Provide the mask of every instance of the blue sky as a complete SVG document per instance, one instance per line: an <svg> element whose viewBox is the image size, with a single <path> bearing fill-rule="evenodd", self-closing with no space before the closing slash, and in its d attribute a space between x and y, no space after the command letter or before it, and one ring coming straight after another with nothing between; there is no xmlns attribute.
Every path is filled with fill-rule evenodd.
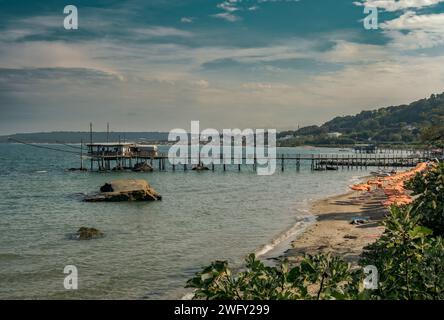
<svg viewBox="0 0 444 320"><path fill-rule="evenodd" d="M86 130L90 121L94 122L97 130L106 128L106 122L110 122L113 130L134 131L167 131L175 127L188 128L191 120L201 120L201 127L226 128L260 128L293 129L300 125L319 124L337 115L353 114L365 109L406 103L444 90L444 1L440 0L224 0L78 1L16 1L0 1L0 134L19 132L63 130ZM63 29L63 7L69 4L77 5L79 13L79 30ZM379 7L379 30L365 30L363 26L364 6Z"/></svg>

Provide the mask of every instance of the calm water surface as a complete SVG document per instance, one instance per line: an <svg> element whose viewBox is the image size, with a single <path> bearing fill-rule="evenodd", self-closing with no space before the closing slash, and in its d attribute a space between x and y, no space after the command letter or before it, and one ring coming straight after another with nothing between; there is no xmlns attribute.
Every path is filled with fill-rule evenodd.
<svg viewBox="0 0 444 320"><path fill-rule="evenodd" d="M298 174L291 163L282 174L279 169L273 176L257 176L251 168L243 167L241 172L234 166L226 172L200 172L188 171L141 173L92 173L64 172L67 167L80 166L77 155L54 152L16 144L0 144L0 298L90 299L95 298L142 299L177 298L186 293L182 286L202 266L216 259L224 259L239 265L250 251L272 256L275 245L293 235L312 219L306 209L310 200L344 192L350 183L367 172L359 170L340 170L336 172L312 172L304 165ZM96 191L106 180L137 178L146 179L164 197L161 202L139 203L86 203L81 201L81 194ZM74 241L68 237L81 226L95 227L107 233L104 238L88 241ZM63 286L63 270L66 265L75 265L79 272L79 289L67 291ZM311 150L294 148L279 150L285 153L335 152L336 150ZM57 147L74 150L64 146Z"/></svg>

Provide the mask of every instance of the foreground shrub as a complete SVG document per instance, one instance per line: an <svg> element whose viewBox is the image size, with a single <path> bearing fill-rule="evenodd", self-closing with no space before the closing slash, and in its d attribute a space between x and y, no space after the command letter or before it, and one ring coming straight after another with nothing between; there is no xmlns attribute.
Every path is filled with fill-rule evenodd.
<svg viewBox="0 0 444 320"><path fill-rule="evenodd" d="M413 207L400 208L392 207L390 215L384 220L385 232L377 241L364 249L363 258L360 262L362 266L371 264L376 266L379 271L379 288L372 292L372 297L380 299L436 299L443 297L444 291L443 283L444 279L443 269L444 265L444 250L442 238L433 238L431 230L419 224L420 217L412 213Z"/></svg>
<svg viewBox="0 0 444 320"><path fill-rule="evenodd" d="M413 195L418 195L417 199L413 202L413 212L419 216L419 220L421 224L433 230L435 235L444 235L444 163L440 163L428 171L424 174L417 174L407 185L408 188L413 191Z"/></svg>
<svg viewBox="0 0 444 320"><path fill-rule="evenodd" d="M354 284L358 275L350 270L350 265L339 258L326 255L307 256L297 265L290 269L287 261L276 267L266 266L252 254L246 259L246 269L235 275L229 268L227 261L216 261L204 269L187 282L187 287L196 289L195 294L196 299L256 300L261 299L333 299L338 298L345 299L350 297L350 293L355 291Z"/></svg>

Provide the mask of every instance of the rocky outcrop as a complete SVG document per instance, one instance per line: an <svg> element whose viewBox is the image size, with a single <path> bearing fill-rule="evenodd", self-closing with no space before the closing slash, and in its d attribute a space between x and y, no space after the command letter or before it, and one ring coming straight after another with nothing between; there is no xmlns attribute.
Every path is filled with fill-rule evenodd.
<svg viewBox="0 0 444 320"><path fill-rule="evenodd" d="M145 180L117 180L109 183L105 183L100 189L100 193L95 194L86 198L85 201L90 202L103 202L101 201L109 202L132 201L152 201L161 200L161 195L154 190Z"/></svg>
<svg viewBox="0 0 444 320"><path fill-rule="evenodd" d="M77 237L75 237L79 240L89 240L102 237L104 236L104 233L99 230L94 228L82 227L77 231Z"/></svg>

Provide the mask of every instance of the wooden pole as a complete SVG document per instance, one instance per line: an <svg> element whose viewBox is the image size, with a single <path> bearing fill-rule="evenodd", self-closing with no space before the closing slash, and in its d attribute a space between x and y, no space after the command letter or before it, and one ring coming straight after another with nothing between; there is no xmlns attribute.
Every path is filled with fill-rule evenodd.
<svg viewBox="0 0 444 320"><path fill-rule="evenodd" d="M93 143L92 126L92 122L90 122L90 146L91 162L91 171L93 171L93 156L92 158L93 148L92 143Z"/></svg>
<svg viewBox="0 0 444 320"><path fill-rule="evenodd" d="M81 139L81 151L80 156L81 164L80 169L83 170L83 139Z"/></svg>

